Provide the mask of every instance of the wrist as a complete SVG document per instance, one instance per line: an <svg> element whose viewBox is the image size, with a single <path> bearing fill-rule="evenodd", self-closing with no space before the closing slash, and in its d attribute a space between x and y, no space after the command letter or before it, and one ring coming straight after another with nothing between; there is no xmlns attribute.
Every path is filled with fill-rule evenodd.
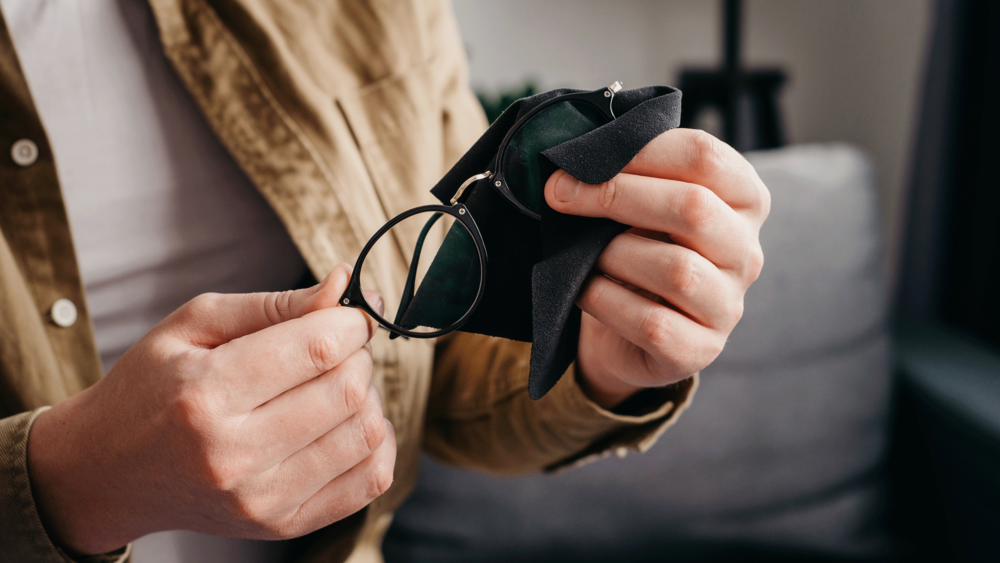
<svg viewBox="0 0 1000 563"><path fill-rule="evenodd" d="M99 465L100 452L89 451L89 455L80 455L95 445L88 439L81 413L88 392L84 392L40 414L31 428L28 439L28 469L35 506L42 524L54 545L75 556L98 554L113 551L128 543L128 539L117 538L108 525L115 520L110 507L111 492L106 485L113 480L113 476L105 474L99 481L92 478L94 473L106 473Z"/></svg>
<svg viewBox="0 0 1000 563"><path fill-rule="evenodd" d="M606 374L598 376L582 368L578 360L575 372L577 383L586 396L603 409L612 410L643 388L623 381Z"/></svg>

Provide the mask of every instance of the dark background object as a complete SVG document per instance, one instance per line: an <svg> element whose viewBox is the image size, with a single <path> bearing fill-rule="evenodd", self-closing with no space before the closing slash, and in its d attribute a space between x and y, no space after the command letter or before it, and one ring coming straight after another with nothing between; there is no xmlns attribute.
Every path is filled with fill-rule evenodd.
<svg viewBox="0 0 1000 563"><path fill-rule="evenodd" d="M1000 3L992 0L973 0L959 3L959 24L963 31L958 34L961 65L958 72L955 104L949 109L956 114L957 124L952 154L955 160L950 193L952 199L944 248L945 252L944 273L940 314L947 323L966 330L995 346L1000 346L1000 219L1000 176L996 170L1000 158Z"/></svg>
<svg viewBox="0 0 1000 563"><path fill-rule="evenodd" d="M780 91L786 80L786 73L779 69L743 70L741 57L742 41L742 0L725 0L723 8L723 63L721 69L685 69L681 71L678 85L683 93L683 107L681 127L693 127L703 112L711 108L718 110L722 118L722 139L740 151L775 148L785 143L778 99Z"/></svg>
<svg viewBox="0 0 1000 563"><path fill-rule="evenodd" d="M1000 528L1000 378L1000 294L997 290L997 277L1000 272L1000 181L995 170L1000 148L1000 5L992 0L940 0L937 5L934 33L925 76L918 135L913 152L903 264L896 306L898 383L895 444L888 466L893 486L892 518L909 557L971 561L1000 561L1000 545L994 537Z"/></svg>
<svg viewBox="0 0 1000 563"><path fill-rule="evenodd" d="M1000 151L1000 3L989 0L943 0L938 4L937 23L925 82L924 97L910 183L909 214L897 310L900 320L941 322L966 331L995 347L1000 345L1000 294L997 290L1000 274L1000 178L996 171Z"/></svg>
<svg viewBox="0 0 1000 563"><path fill-rule="evenodd" d="M1000 354L960 332L929 323L901 325L896 333L896 363L898 370L893 448L888 463L891 487L890 520L901 546L904 560L951 560L993 562L1000 561L1000 545L995 538L1000 526L1000 361Z"/></svg>

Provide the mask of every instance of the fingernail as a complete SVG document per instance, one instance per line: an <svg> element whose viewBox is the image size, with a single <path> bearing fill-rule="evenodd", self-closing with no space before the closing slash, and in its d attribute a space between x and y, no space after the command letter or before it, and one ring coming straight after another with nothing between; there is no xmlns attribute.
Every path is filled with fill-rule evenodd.
<svg viewBox="0 0 1000 563"><path fill-rule="evenodd" d="M556 182L555 189L555 196L558 201L565 203L573 201L579 192L580 185L580 181L574 178L567 173L563 172Z"/></svg>
<svg viewBox="0 0 1000 563"><path fill-rule="evenodd" d="M380 316L384 316L384 302L381 296L380 295L377 299L376 308L377 311Z"/></svg>

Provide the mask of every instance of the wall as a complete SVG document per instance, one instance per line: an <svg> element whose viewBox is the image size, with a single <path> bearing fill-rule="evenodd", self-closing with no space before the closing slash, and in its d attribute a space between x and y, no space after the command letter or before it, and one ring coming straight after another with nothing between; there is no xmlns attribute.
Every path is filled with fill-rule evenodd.
<svg viewBox="0 0 1000 563"><path fill-rule="evenodd" d="M877 167L891 266L897 253L902 188L905 184L932 0L745 0L744 59L748 65L779 65L791 75L783 100L786 131L791 143L845 140L868 149ZM470 56L473 87L488 92L533 78L544 88L571 86L591 89L622 79L627 87L674 82L678 70L685 65L714 65L720 56L720 2L692 0L545 0L453 0Z"/></svg>

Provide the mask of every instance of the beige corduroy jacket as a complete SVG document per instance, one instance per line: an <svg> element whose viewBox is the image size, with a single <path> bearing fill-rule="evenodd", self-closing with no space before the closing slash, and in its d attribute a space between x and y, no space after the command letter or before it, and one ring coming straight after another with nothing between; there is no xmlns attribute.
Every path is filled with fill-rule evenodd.
<svg viewBox="0 0 1000 563"><path fill-rule="evenodd" d="M396 213L432 201L428 190L486 127L482 112L468 86L462 43L447 0L151 0L165 54L219 138L274 209L318 279L340 262L353 262L367 238ZM612 452L647 449L688 403L697 383L694 378L660 391L648 412L626 415L607 412L586 398L570 371L544 399L534 402L527 397L528 344L459 333L436 342L378 337L373 342L375 380L397 433L399 447L394 486L362 512L309 538L300 561L380 561L379 544L393 512L415 484L421 447L448 463L498 472L554 469ZM49 539L36 512L26 460L29 430L40 408L60 402L102 377L52 153L5 25L0 27L0 561L69 561ZM407 273L402 257L399 264L367 267L377 288L391 300ZM49 311L57 299L70 299L80 312L77 322L66 329L49 321ZM25 167L15 162L8 151L18 139L31 139L39 148L38 160ZM115 561L128 558L128 547L92 560Z"/></svg>

